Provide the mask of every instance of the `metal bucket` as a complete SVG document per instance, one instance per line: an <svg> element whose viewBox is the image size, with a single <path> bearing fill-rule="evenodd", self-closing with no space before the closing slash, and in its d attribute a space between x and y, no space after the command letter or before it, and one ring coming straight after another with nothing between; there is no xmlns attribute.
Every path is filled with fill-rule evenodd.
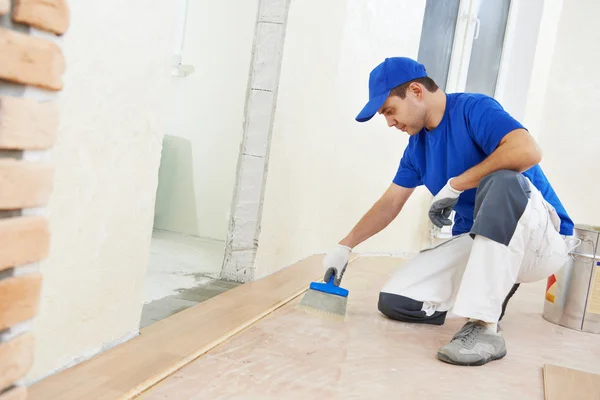
<svg viewBox="0 0 600 400"><path fill-rule="evenodd" d="M543 318L555 324L576 330L600 334L600 228L586 225L575 225L574 239L578 239L582 242L571 251L567 262L558 272L548 278L543 314Z"/></svg>

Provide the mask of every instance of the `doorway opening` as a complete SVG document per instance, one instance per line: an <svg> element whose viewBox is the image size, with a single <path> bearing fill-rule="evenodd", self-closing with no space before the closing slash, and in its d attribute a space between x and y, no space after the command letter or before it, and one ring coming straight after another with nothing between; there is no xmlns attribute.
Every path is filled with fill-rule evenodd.
<svg viewBox="0 0 600 400"><path fill-rule="evenodd" d="M172 5L178 8L177 26L179 33L175 40L172 70L172 89L168 104L168 120L166 124L159 170L151 248L145 284L145 295L141 321L142 328L233 288L240 283L221 279L224 258L228 238L232 200L234 196L241 142L243 137L244 117L258 6L258 1L241 3L230 0L220 2L179 0ZM214 40L215 36L224 40Z"/></svg>

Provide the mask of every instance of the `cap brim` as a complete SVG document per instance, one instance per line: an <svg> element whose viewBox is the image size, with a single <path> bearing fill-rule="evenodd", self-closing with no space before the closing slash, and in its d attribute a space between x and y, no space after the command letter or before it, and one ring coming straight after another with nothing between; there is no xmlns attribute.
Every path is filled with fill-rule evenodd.
<svg viewBox="0 0 600 400"><path fill-rule="evenodd" d="M389 95L391 90L385 93L370 100L361 111L356 118L356 121L361 122L367 122L375 115L385 102Z"/></svg>

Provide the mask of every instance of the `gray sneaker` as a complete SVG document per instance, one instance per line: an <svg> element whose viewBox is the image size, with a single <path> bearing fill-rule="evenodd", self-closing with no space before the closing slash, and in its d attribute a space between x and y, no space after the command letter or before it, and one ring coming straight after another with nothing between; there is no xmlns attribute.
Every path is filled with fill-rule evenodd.
<svg viewBox="0 0 600 400"><path fill-rule="evenodd" d="M477 366L485 364L490 361L501 359L506 355L506 347L502 332L495 334L490 333L485 325L477 322L467 322L453 338L451 342L439 350L437 355L440 360L451 364L469 366Z"/></svg>

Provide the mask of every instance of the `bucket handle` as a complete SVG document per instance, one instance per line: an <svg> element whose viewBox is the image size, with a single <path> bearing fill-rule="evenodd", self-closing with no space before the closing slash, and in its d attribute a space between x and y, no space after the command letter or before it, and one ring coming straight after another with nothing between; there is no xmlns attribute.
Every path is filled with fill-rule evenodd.
<svg viewBox="0 0 600 400"><path fill-rule="evenodd" d="M569 254L571 258L575 260L575 258L573 254L573 251L583 243L582 239L573 237L572 237L564 239L568 247L568 243L573 240L577 241L577 244L567 250L567 254Z"/></svg>
<svg viewBox="0 0 600 400"><path fill-rule="evenodd" d="M600 254L586 254L575 252L573 251L584 242L592 245L592 246L596 245L592 238L585 235L582 239L573 237L565 239L565 243L572 240L576 240L579 242L575 246L569 249L568 252L569 256L574 260L578 261L578 258L582 258L593 261L600 260Z"/></svg>

